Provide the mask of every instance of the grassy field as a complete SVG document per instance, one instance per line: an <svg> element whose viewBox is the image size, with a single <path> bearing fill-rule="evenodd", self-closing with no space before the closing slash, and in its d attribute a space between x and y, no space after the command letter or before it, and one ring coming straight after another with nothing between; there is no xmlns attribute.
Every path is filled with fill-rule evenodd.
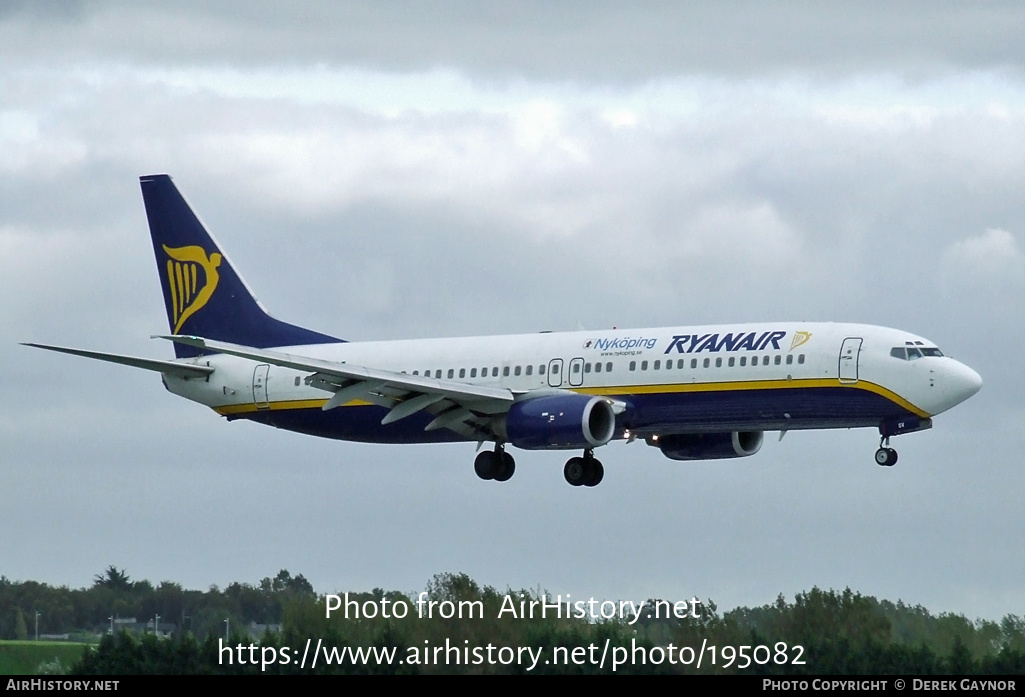
<svg viewBox="0 0 1025 697"><path fill-rule="evenodd" d="M68 642L0 641L0 675L37 675L41 664L59 660L65 671L81 658L83 650L90 644Z"/></svg>

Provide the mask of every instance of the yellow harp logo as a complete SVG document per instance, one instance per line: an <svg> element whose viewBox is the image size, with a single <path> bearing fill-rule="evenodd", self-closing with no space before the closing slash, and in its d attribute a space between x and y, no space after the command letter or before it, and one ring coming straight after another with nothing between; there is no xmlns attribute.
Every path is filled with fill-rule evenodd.
<svg viewBox="0 0 1025 697"><path fill-rule="evenodd" d="M172 313L174 321L174 331L176 335L186 320L207 304L216 287L220 277L217 270L223 257L218 252L210 253L209 258L200 246L188 246L177 248L170 248L163 244L163 249L168 254L167 269L171 299ZM202 280L198 277L202 269Z"/></svg>
<svg viewBox="0 0 1025 697"><path fill-rule="evenodd" d="M791 351L809 341L812 335L811 333L802 331L796 331L791 344L790 351Z"/></svg>

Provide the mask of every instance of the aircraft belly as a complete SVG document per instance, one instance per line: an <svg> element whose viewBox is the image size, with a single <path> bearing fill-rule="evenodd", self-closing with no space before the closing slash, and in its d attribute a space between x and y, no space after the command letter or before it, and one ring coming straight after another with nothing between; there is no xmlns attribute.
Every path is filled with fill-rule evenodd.
<svg viewBox="0 0 1025 697"><path fill-rule="evenodd" d="M729 430L792 430L818 428L875 427L882 419L914 415L909 409L873 390L837 385L767 389L739 389L616 395L629 403L631 408L617 419L617 433L625 428L637 432L665 433L718 432ZM228 418L243 418L284 429L327 438L375 443L417 443L466 441L471 439L445 428L425 430L436 415L425 411L382 425L388 409L374 405L355 405L324 411L315 404L298 408L275 408L232 414Z"/></svg>
<svg viewBox="0 0 1025 697"><path fill-rule="evenodd" d="M669 432L715 432L725 430L773 430L877 426L883 418L913 415L908 409L873 391L837 385L833 387L798 387L782 389L761 389L649 394L634 395L626 398L633 408L625 415L624 426L636 431Z"/></svg>
<svg viewBox="0 0 1025 697"><path fill-rule="evenodd" d="M464 441L468 439L450 430L444 428L425 431L425 427L436 417L432 413L419 413L385 425L380 423L388 413L388 409L374 405L342 407L324 412L319 406L314 408L256 411L238 415L238 417L300 433L334 439L373 443L394 443L399 444Z"/></svg>

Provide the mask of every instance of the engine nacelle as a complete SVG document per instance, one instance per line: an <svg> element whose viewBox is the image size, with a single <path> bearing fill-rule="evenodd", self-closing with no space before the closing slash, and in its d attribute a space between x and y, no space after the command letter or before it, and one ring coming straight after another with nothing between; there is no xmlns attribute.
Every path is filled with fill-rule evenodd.
<svg viewBox="0 0 1025 697"><path fill-rule="evenodd" d="M758 452L763 442L763 432L759 431L700 434L673 434L649 438L648 443L659 447L664 455L670 459L684 461L733 458L750 456Z"/></svg>
<svg viewBox="0 0 1025 697"><path fill-rule="evenodd" d="M615 415L609 402L599 397L571 394L534 397L517 402L512 405L504 420L505 438L514 446L525 449L562 449L591 448L607 444L615 433Z"/></svg>

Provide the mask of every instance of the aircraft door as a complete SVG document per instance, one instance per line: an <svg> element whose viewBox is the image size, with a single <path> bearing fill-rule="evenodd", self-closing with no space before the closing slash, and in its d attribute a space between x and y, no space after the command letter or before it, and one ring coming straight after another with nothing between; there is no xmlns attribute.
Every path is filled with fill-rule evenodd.
<svg viewBox="0 0 1025 697"><path fill-rule="evenodd" d="M269 409L269 402L267 385L269 374L269 365L265 364L261 364L256 366L253 377L253 396L255 406L259 409Z"/></svg>
<svg viewBox="0 0 1025 697"><path fill-rule="evenodd" d="M563 380L562 372L563 364L563 359L553 359L549 362L548 371L548 385L556 388L561 387Z"/></svg>
<svg viewBox="0 0 1025 697"><path fill-rule="evenodd" d="M579 357L578 358L574 358L570 361L568 378L570 385L578 387L582 385L583 379L583 371L584 359Z"/></svg>
<svg viewBox="0 0 1025 697"><path fill-rule="evenodd" d="M858 365L861 346L863 342L863 338L858 338L848 337L843 342L840 351L838 369L838 375L840 383L850 384L857 383L859 379Z"/></svg>

